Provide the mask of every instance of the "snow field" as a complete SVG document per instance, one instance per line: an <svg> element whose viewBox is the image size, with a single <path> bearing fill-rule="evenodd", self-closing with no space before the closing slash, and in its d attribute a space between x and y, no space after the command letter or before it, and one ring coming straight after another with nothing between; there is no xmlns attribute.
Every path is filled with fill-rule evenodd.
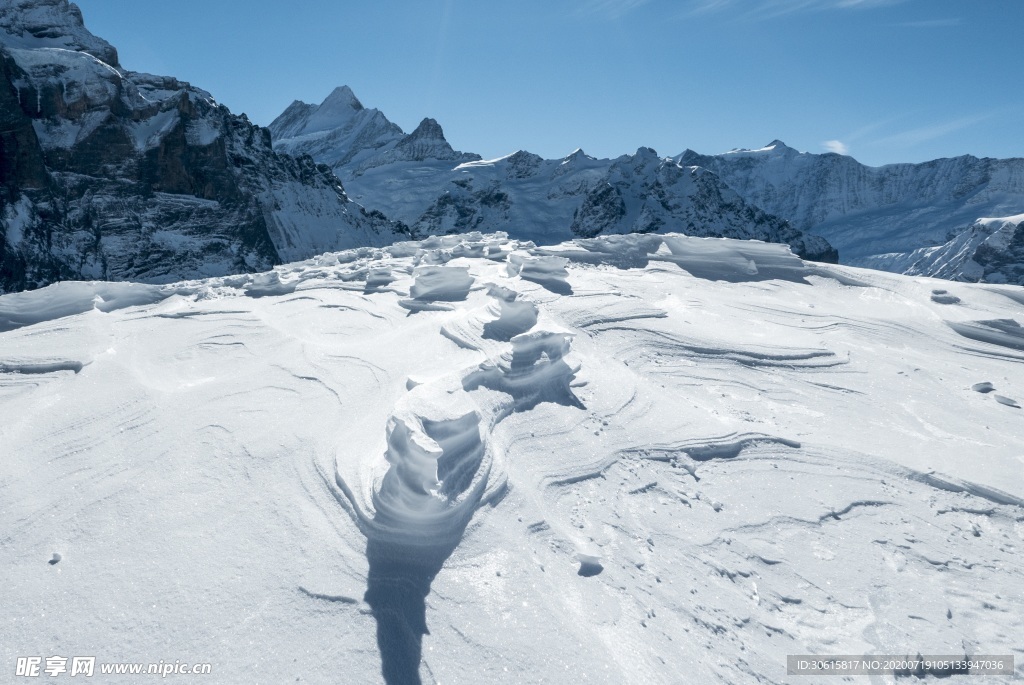
<svg viewBox="0 0 1024 685"><path fill-rule="evenodd" d="M498 235L457 236L329 254L268 272L159 286L71 282L0 299L1 522L7 604L0 655L96 654L109 661L186 660L214 663L216 682L321 682L343 677L360 682L665 682L785 682L785 655L799 653L1012 653L1023 663L1024 497L1021 350L1016 347L1020 289L933 281L802 262L775 244L666 236L626 236L537 247ZM527 279L526 264L541 272L558 278ZM939 285L958 302L933 301ZM451 308L407 309L409 301Z"/></svg>

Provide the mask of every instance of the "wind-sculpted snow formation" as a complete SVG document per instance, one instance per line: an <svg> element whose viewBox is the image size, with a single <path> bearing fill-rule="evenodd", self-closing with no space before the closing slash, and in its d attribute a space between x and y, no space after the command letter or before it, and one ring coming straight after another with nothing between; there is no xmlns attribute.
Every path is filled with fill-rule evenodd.
<svg viewBox="0 0 1024 685"><path fill-rule="evenodd" d="M0 624L0 661L27 654L101 654L104 661L154 662L169 658L215 664L217 681L388 682L643 682L784 683L787 654L1013 654L1022 673L1024 624L1024 474L1022 288L960 283L805 262L779 244L670 235L612 235L539 246L500 234L470 234L325 254L264 272L153 286L76 281L0 298L0 493L6 621Z"/></svg>

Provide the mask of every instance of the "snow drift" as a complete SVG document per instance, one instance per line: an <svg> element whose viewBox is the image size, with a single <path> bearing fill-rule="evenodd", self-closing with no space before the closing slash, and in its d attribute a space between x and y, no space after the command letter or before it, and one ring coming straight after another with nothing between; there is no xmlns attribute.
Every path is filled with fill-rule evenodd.
<svg viewBox="0 0 1024 685"><path fill-rule="evenodd" d="M470 235L327 254L266 272L155 286L77 282L0 298L0 403L2 571L8 620L0 628L0 659L29 654L96 654L102 662L176 660L214 663L214 682L350 679L359 682L678 682L680 672L699 682L784 682L787 653L1007 653L1022 659L1024 504L1020 288L954 283L802 262L780 245L667 235L601 237L541 247L501 235Z"/></svg>

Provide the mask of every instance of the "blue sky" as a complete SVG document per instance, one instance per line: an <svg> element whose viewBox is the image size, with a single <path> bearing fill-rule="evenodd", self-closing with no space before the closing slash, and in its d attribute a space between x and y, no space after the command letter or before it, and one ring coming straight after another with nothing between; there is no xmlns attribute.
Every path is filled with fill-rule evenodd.
<svg viewBox="0 0 1024 685"><path fill-rule="evenodd" d="M426 115L438 119L454 147L493 158L523 148L546 157L562 157L578 147L595 156L612 157L649 145L665 156L690 148L711 154L738 147L760 147L778 137L799 150L846 152L868 165L968 154L999 157L1024 156L1024 61L1019 34L1024 22L1024 1L1008 0L520 0L510 3L452 0L350 2L342 0L177 0L173 2L78 0L89 29L116 45L125 68L175 76L210 91L220 102L265 126L294 99L318 103L337 85L349 84L366 107L377 107L408 132Z"/></svg>

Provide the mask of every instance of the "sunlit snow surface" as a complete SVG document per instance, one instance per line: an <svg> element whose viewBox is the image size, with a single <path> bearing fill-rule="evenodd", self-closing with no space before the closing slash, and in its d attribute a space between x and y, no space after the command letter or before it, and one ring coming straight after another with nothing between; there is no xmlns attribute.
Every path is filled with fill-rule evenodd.
<svg viewBox="0 0 1024 685"><path fill-rule="evenodd" d="M214 671L203 682L580 683L785 683L786 654L1015 654L1021 676L1024 652L1024 289L953 283L801 262L780 245L674 236L618 236L541 248L495 236L469 235L327 255L266 273L160 286L70 282L0 299L0 583L4 588L0 660L11 668L17 656L94 655L102 662L210 662Z"/></svg>

